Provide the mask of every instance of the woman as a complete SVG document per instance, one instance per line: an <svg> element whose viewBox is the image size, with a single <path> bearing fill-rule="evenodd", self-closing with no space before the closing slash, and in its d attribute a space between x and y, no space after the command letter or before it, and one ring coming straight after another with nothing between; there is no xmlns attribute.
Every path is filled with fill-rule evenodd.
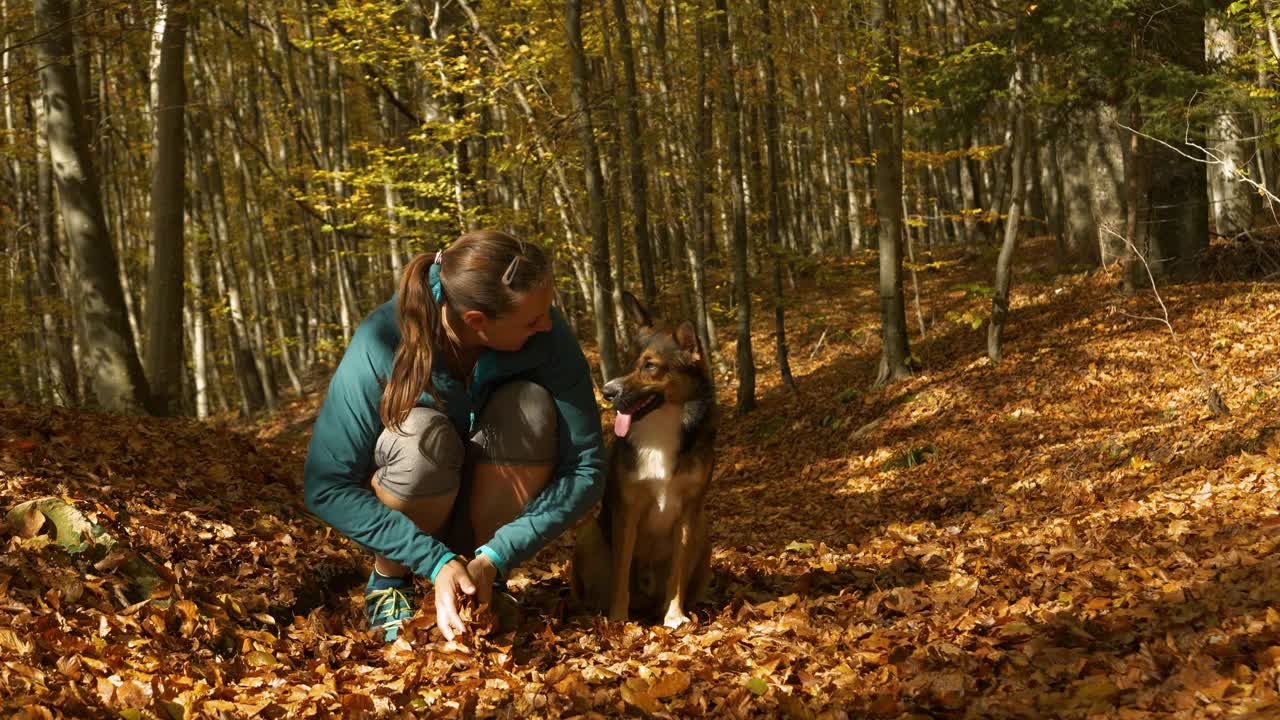
<svg viewBox="0 0 1280 720"><path fill-rule="evenodd" d="M490 602L493 585L569 527L601 498L603 487L601 425L588 366L574 334L553 302L551 266L541 250L495 230L464 234L445 251L416 257L404 270L396 297L373 312L358 328L333 377L315 426L304 471L306 505L313 513L376 555L365 598L369 624L391 642L414 610L413 575L426 576L433 585L437 623L446 640L466 631L458 612L460 594L474 595L481 604Z"/></svg>

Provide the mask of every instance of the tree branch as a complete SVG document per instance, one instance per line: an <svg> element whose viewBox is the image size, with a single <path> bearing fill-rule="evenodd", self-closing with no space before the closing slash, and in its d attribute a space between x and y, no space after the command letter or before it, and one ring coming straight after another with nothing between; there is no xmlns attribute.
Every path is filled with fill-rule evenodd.
<svg viewBox="0 0 1280 720"><path fill-rule="evenodd" d="M1209 375L1200 365L1193 354L1181 341L1171 324L1167 307L1158 291L1158 287L1146 258L1130 240L1103 224L1101 230L1121 240L1142 263L1147 275L1154 294L1161 308L1163 318L1134 315L1119 309L1121 315L1135 319L1159 322L1167 328L1173 341L1186 355L1199 376L1206 393L1206 403L1215 416L1229 415L1230 411L1220 393L1210 379Z"/></svg>

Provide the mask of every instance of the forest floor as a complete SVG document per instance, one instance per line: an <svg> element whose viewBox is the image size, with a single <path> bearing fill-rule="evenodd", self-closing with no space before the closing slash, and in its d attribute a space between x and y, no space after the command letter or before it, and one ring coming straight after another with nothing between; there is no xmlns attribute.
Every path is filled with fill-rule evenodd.
<svg viewBox="0 0 1280 720"><path fill-rule="evenodd" d="M1023 263L1017 274L1002 364L985 359L986 328L969 324L988 313L992 256L940 258L917 278L928 337L920 338L911 277L906 284L918 375L886 388L872 388L879 348L874 256L822 261L802 272L788 302L789 339L799 395L780 388L773 356L772 315L761 300L754 312L759 408L735 419L732 382L723 383L718 468L709 500L716 587L683 629L606 621L571 605L566 537L517 572L510 585L525 611L515 631L444 642L423 612L397 643L385 645L366 632L359 600L368 566L360 551L303 511L300 472L320 392L297 399L255 422L133 418L0 404L0 510L44 496L61 497L119 541L112 551L69 556L32 514L0 533L0 710L20 717L605 716L1008 718L1278 717L1280 703L1280 283L1244 280L1175 285L1161 289L1173 335L1150 288L1125 297L1112 273L1054 275L1045 264ZM160 568L163 581L149 599L138 600L132 552ZM720 324L723 357L733 358L732 320ZM1207 389L1217 390L1231 414L1211 412ZM1050 257L1048 246L1029 242L1022 257Z"/></svg>

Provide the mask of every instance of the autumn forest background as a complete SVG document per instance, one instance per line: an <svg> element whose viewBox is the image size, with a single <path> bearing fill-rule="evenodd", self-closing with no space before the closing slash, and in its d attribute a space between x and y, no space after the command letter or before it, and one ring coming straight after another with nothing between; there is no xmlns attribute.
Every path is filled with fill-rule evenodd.
<svg viewBox="0 0 1280 720"><path fill-rule="evenodd" d="M620 715L817 718L1272 717L1280 711L1280 355L1280 102L1280 11L1271 0L986 0L601 0L597 2L0 0L0 510L0 709L20 717L506 717ZM619 298L627 289L669 318L693 320L709 353L724 417L710 502L715 588L690 627L608 622L574 605L567 588L568 539L558 540L510 580L523 612L515 629L445 642L422 615L389 647L365 631L360 599L368 558L304 511L299 470L328 375L362 317L388 298L406 260L481 226L505 229L553 254L558 298L602 381L618 374L631 353Z"/></svg>

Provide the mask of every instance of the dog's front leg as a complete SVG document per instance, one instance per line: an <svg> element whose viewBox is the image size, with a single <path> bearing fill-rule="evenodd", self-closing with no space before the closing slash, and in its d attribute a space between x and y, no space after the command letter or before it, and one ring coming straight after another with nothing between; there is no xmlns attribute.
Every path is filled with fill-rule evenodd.
<svg viewBox="0 0 1280 720"><path fill-rule="evenodd" d="M667 580L665 596L666 611L663 624L670 628L675 628L691 620L683 611L686 580L689 564L692 560L692 546L694 542L694 518L691 511L685 509L674 529L674 543L669 576Z"/></svg>
<svg viewBox="0 0 1280 720"><path fill-rule="evenodd" d="M612 587L609 619L623 621L627 620L630 601L630 573L634 555L639 515L633 508L635 503L621 502L616 510L614 528L619 532L613 537L612 550Z"/></svg>

